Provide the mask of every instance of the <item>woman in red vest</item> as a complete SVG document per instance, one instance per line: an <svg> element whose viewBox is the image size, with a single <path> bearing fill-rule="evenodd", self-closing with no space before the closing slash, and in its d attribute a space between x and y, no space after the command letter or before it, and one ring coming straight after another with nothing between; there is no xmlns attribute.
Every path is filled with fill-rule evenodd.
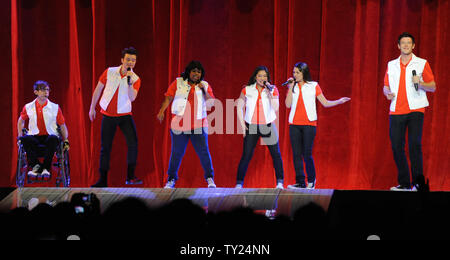
<svg viewBox="0 0 450 260"><path fill-rule="evenodd" d="M287 108L290 108L289 121L289 131L293 155L293 159L296 176L296 184L292 185L288 185L288 189L297 189L302 188L315 189L316 177L314 162L312 155L313 144L316 133L317 121L316 100L317 98L324 107L333 107L345 103L351 99L347 97L343 97L338 100L332 101L327 100L323 94L321 89L318 83L311 80L309 68L306 63L300 62L294 65L293 74L293 78L288 79L288 91L285 103ZM303 161L305 162L308 184L305 183L305 177L303 167Z"/></svg>
<svg viewBox="0 0 450 260"><path fill-rule="evenodd" d="M238 168L237 175L236 188L242 188L245 176L255 148L260 137L263 139L264 143L268 148L272 157L273 163L275 170L277 183L276 188L283 189L284 176L283 165L278 142L278 135L275 123L279 106L279 94L277 88L270 84L270 75L266 66L258 66L254 71L247 84L242 91L238 101L238 119L241 126L244 131L243 153Z"/></svg>

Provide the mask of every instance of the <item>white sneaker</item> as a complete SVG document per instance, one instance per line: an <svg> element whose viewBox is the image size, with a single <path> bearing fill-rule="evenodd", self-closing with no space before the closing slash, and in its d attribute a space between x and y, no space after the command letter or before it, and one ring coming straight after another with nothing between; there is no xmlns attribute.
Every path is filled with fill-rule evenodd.
<svg viewBox="0 0 450 260"><path fill-rule="evenodd" d="M165 189L171 189L175 188L175 182L177 182L173 179L169 181L168 180L164 188Z"/></svg>
<svg viewBox="0 0 450 260"><path fill-rule="evenodd" d="M207 180L206 180L208 184L208 188L216 188L216 186L214 182L213 178L209 177L211 178L207 178Z"/></svg>
<svg viewBox="0 0 450 260"><path fill-rule="evenodd" d="M47 178L51 176L50 172L46 169L43 170L41 175L43 176L41 177L46 177Z"/></svg>
<svg viewBox="0 0 450 260"><path fill-rule="evenodd" d="M394 191L411 191L411 188L410 188L406 186L399 185L395 187L393 187L389 190Z"/></svg>
<svg viewBox="0 0 450 260"><path fill-rule="evenodd" d="M29 176L34 177L38 176L39 174L38 172L40 168L40 165L38 164L34 166L32 170L27 173Z"/></svg>
<svg viewBox="0 0 450 260"><path fill-rule="evenodd" d="M238 189L242 189L243 187L243 185L241 184L236 184L235 188Z"/></svg>
<svg viewBox="0 0 450 260"><path fill-rule="evenodd" d="M274 220L276 216L276 209L271 209L273 210L266 210L265 215L268 218L272 220Z"/></svg>
<svg viewBox="0 0 450 260"><path fill-rule="evenodd" d="M307 189L315 189L316 180L315 182L315 180L312 182L307 184L306 190Z"/></svg>
<svg viewBox="0 0 450 260"><path fill-rule="evenodd" d="M275 188L278 189L284 189L283 183L280 182L279 184L278 182Z"/></svg>

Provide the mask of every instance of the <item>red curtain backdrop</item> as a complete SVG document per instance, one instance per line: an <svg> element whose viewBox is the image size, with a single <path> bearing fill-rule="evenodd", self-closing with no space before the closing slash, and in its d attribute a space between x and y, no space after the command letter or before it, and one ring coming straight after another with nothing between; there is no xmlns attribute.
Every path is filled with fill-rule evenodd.
<svg viewBox="0 0 450 260"><path fill-rule="evenodd" d="M201 61L206 70L205 78L211 85L217 98L225 105L227 99L236 99L256 65L267 65L274 83L279 86L281 102L279 120L280 145L287 184L294 183L295 178L287 124L288 112L284 105L286 89L280 85L292 74L293 65L300 60L309 64L314 80L319 81L326 97L332 100L345 96L353 98L349 103L333 108L318 107L318 126L314 149L318 188L345 189L386 189L396 184L396 172L388 132L388 102L382 94L383 79L388 61L398 57L397 36L405 30L416 36L415 54L429 60L437 83L437 92L428 95L431 106L426 110L423 137L424 170L433 190L450 190L449 137L450 125L449 104L450 30L450 0L403 0L393 1L349 0L147 0L12 0L3 4L1 9L0 46L5 54L0 71L4 83L0 114L4 122L0 136L3 172L0 176L0 186L14 186L17 150L16 143L16 122L23 105L34 99L32 84L39 79L49 81L52 89L49 99L61 105L70 134L72 186L83 187L92 185L98 177L101 115L91 124L88 114L92 93L102 72L108 67L120 65L121 49L132 45L140 51L135 71L142 79L142 86L133 108L139 142L137 176L144 180L144 187L162 187L166 179L171 147L169 129L170 107L166 113L166 120L161 124L155 119L166 89L192 59ZM233 187L242 150L242 136L237 134L214 134L209 136L209 145L218 187ZM275 187L275 178L271 157L266 147L258 145L246 176L246 187ZM190 143L179 172L177 187L206 187L201 164ZM118 130L113 146L110 175L110 186L123 186L126 174L126 141Z"/></svg>

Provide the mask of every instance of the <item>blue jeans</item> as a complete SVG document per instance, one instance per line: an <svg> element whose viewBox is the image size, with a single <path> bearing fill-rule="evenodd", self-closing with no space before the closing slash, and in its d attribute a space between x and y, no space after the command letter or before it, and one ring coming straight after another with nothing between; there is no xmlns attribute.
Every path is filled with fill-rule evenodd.
<svg viewBox="0 0 450 260"><path fill-rule="evenodd" d="M303 165L303 161L304 161L306 168L308 183L315 182L316 176L314 161L312 155L313 143L315 138L316 132L316 126L298 125L289 125L289 132L293 154L293 159L294 167L296 174L296 183L301 184L305 184L305 177Z"/></svg>
<svg viewBox="0 0 450 260"><path fill-rule="evenodd" d="M170 131L172 142L172 150L169 164L168 175L168 181L178 179L178 172L181 162L186 150L189 140L191 140L193 146L199 158L204 171L204 175L205 179L214 177L214 172L211 158L208 145L208 139L207 128L201 128L186 132L171 130Z"/></svg>

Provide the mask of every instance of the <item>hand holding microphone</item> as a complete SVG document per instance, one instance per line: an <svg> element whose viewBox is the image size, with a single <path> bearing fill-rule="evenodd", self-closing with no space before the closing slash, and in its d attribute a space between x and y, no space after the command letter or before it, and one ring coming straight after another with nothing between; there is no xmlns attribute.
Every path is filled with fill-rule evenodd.
<svg viewBox="0 0 450 260"><path fill-rule="evenodd" d="M272 85L266 81L264 81L263 84L265 88L266 88L271 92L274 88L276 86Z"/></svg>
<svg viewBox="0 0 450 260"><path fill-rule="evenodd" d="M127 82L130 87L131 84L131 76L132 74L131 69L129 66L127 69Z"/></svg>
<svg viewBox="0 0 450 260"><path fill-rule="evenodd" d="M288 89L292 89L292 93L294 93L294 88L293 88L297 82L295 80L292 76L291 78L290 78L285 82L281 85L284 86L286 86L287 84Z"/></svg>
<svg viewBox="0 0 450 260"><path fill-rule="evenodd" d="M197 83L199 84L197 85L205 96L206 96L205 87L201 81Z"/></svg>
<svg viewBox="0 0 450 260"><path fill-rule="evenodd" d="M413 79L412 80L414 84L414 86L416 90L417 91L418 91L420 79L417 75L415 70L412 70Z"/></svg>
<svg viewBox="0 0 450 260"><path fill-rule="evenodd" d="M288 87L292 87L294 83L295 84L296 83L294 79L294 77L293 79L292 77L287 80L287 81L282 84L282 86L284 86L288 85Z"/></svg>

